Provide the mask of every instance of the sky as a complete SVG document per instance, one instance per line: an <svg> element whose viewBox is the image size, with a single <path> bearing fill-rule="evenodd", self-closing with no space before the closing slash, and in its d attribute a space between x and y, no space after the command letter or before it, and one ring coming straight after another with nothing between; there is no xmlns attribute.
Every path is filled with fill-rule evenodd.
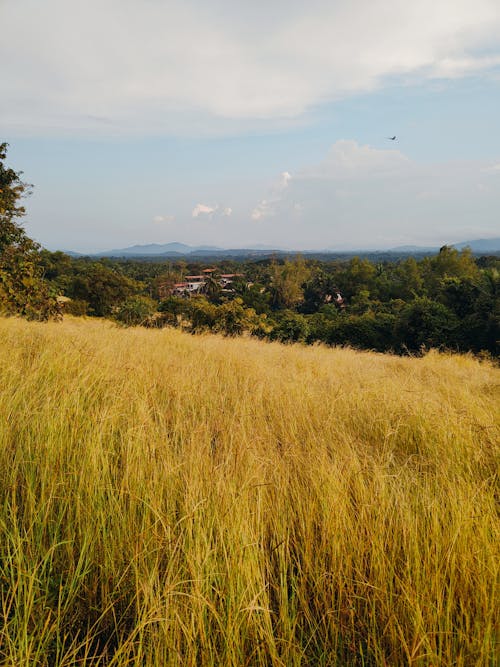
<svg viewBox="0 0 500 667"><path fill-rule="evenodd" d="M300 250L389 248L404 245L432 246L500 235L500 1L491 0L245 0L0 0L0 140L10 143L7 160L35 189L27 203L26 231L46 248L93 252L139 244L179 242L230 248L268 246Z"/></svg>

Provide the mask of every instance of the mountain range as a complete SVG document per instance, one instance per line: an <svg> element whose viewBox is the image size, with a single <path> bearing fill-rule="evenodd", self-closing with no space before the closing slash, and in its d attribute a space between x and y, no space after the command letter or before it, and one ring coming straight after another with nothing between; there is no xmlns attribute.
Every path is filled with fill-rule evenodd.
<svg viewBox="0 0 500 667"><path fill-rule="evenodd" d="M137 245L90 254L95 257L170 257L175 258L192 256L193 257L206 257L215 256L219 257L266 256L273 253L282 254L289 254L297 251L303 254L351 254L362 251L360 249L340 250L331 248L320 250L309 250L294 251L281 249L276 247L259 244L249 248L234 248L230 249L207 245L193 246L177 242L172 242L165 244L153 244ZM500 253L500 237L487 239L477 239L449 244L460 251L468 246L475 254ZM369 252L373 253L420 254L424 253L432 254L438 251L440 247L405 245L383 250L372 250L362 249L364 253ZM64 251L71 256L81 256L85 253L79 253L72 251Z"/></svg>

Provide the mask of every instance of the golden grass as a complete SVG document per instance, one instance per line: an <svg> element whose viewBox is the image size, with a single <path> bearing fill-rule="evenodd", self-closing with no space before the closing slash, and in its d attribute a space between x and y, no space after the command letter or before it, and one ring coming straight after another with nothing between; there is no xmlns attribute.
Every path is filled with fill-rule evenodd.
<svg viewBox="0 0 500 667"><path fill-rule="evenodd" d="M0 664L9 665L261 666L330 665L494 665L498 656L498 520L496 502L499 441L499 370L474 358L431 353L419 360L319 347L282 346L253 340L189 335L173 330L120 329L106 322L70 319L61 324L39 324L0 318Z"/></svg>

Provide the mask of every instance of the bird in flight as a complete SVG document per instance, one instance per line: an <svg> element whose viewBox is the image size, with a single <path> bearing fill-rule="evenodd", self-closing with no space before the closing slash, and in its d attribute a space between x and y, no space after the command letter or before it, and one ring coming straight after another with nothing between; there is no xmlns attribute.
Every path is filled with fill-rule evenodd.
<svg viewBox="0 0 500 667"><path fill-rule="evenodd" d="M388 139L393 141L396 140L397 136L396 138L396 135L395 135L391 137L388 137Z"/></svg>

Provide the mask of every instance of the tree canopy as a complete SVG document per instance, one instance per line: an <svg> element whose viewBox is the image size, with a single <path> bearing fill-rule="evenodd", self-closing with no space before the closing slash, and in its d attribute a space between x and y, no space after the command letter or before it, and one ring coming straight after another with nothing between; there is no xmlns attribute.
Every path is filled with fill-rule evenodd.
<svg viewBox="0 0 500 667"><path fill-rule="evenodd" d="M22 172L17 172L4 164L7 153L7 143L0 143L0 310L8 314L18 314L33 319L44 320L57 314L57 300L50 293L48 285L43 278L38 244L28 237L18 220L25 215L25 208L20 202L31 192L31 186L21 180Z"/></svg>

